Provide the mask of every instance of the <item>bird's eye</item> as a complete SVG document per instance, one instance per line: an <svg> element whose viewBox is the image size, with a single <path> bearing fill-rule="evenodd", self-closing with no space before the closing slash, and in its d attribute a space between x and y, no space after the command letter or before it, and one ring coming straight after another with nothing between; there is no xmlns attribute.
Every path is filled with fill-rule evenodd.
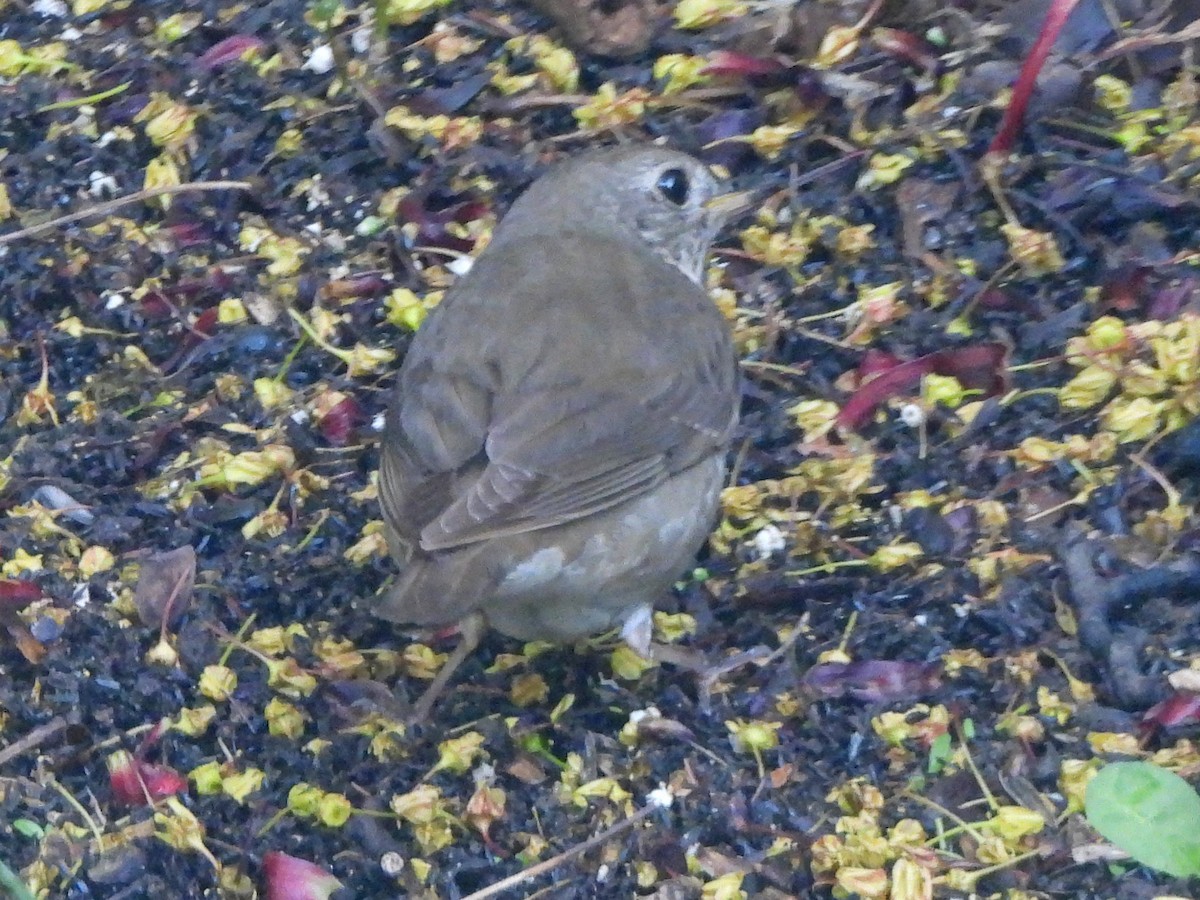
<svg viewBox="0 0 1200 900"><path fill-rule="evenodd" d="M672 168L664 171L659 177L656 183L656 187L665 198L676 206L683 206L687 199L689 190L689 181L686 172L679 168Z"/></svg>

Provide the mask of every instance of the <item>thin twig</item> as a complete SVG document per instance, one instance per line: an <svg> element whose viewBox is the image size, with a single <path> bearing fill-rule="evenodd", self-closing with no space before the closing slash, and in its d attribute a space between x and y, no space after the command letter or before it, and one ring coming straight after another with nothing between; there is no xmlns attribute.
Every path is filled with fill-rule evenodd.
<svg viewBox="0 0 1200 900"><path fill-rule="evenodd" d="M251 183L243 181L207 181L157 187L140 191L32 226L0 236L0 246L91 217L107 215L125 206L162 196L199 192L227 190L251 190Z"/></svg>
<svg viewBox="0 0 1200 900"><path fill-rule="evenodd" d="M555 868L563 863L600 845L642 821L663 808L659 803L651 801L632 815L598 834L552 857L467 896L462 900L481 900L495 896L529 881Z"/></svg>
<svg viewBox="0 0 1200 900"><path fill-rule="evenodd" d="M66 728L67 722L63 717L59 716L42 725L35 728L27 734L0 751L0 766L4 765L13 759L32 749L37 747Z"/></svg>

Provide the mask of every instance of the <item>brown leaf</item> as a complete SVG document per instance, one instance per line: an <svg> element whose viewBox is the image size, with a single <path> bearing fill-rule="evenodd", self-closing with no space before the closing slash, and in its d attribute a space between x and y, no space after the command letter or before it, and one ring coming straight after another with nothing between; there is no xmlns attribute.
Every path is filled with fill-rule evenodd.
<svg viewBox="0 0 1200 900"><path fill-rule="evenodd" d="M637 55L647 48L656 30L665 18L669 5L662 0L529 0L529 4L554 20L562 30L567 43L580 52L602 56L625 57Z"/></svg>
<svg viewBox="0 0 1200 900"><path fill-rule="evenodd" d="M6 628L16 647L23 657L31 664L38 664L46 654L46 647L40 642L36 640L25 626L20 624L8 624Z"/></svg>
<svg viewBox="0 0 1200 900"><path fill-rule="evenodd" d="M190 605L196 573L196 558L194 549L189 545L165 552L151 555L143 560L134 595L134 602L144 625L167 628L175 624Z"/></svg>

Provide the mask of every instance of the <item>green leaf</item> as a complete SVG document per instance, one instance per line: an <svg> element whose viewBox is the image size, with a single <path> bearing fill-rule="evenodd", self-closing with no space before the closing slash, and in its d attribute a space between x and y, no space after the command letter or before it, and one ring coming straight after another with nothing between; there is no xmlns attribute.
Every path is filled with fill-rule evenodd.
<svg viewBox="0 0 1200 900"><path fill-rule="evenodd" d="M18 818L11 823L12 830L25 837L33 839L41 839L44 834L44 829L37 823L25 818Z"/></svg>
<svg viewBox="0 0 1200 900"><path fill-rule="evenodd" d="M35 900L35 896L17 874L4 863L0 861L0 889L6 892L6 896L10 897L14 900Z"/></svg>
<svg viewBox="0 0 1200 900"><path fill-rule="evenodd" d="M943 769L949 758L952 747L952 737L947 731L936 737L931 744L927 768L927 772L931 774L937 774Z"/></svg>
<svg viewBox="0 0 1200 900"><path fill-rule="evenodd" d="M1200 876L1200 795L1182 778L1160 767L1144 762L1119 762L1103 767L1088 785L1085 800L1085 813L1088 821L1098 832L1141 864L1177 877Z"/></svg>

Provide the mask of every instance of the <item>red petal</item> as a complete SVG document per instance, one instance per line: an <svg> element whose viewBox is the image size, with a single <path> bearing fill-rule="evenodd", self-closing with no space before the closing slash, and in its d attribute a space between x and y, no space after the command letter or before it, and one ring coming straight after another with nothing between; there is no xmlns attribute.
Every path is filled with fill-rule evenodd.
<svg viewBox="0 0 1200 900"><path fill-rule="evenodd" d="M1015 304L1014 299L1008 292L999 288L992 287L984 289L979 295L976 301L984 308L997 310L1013 308Z"/></svg>
<svg viewBox="0 0 1200 900"><path fill-rule="evenodd" d="M214 306L203 311L196 319L192 326L192 332L197 334L202 337L209 337L215 329L218 323L219 309Z"/></svg>
<svg viewBox="0 0 1200 900"><path fill-rule="evenodd" d="M321 433L330 444L340 447L345 446L355 426L364 419L362 408L352 397L347 396L326 412L319 420L318 427Z"/></svg>
<svg viewBox="0 0 1200 900"><path fill-rule="evenodd" d="M126 751L117 751L108 757L110 788L114 801L125 806L141 806L184 791L188 787L185 777L169 767L149 764L139 760Z"/></svg>
<svg viewBox="0 0 1200 900"><path fill-rule="evenodd" d="M785 69L784 65L776 59L757 57L733 51L720 50L711 54L708 64L700 73L707 75L738 76L761 76L777 74Z"/></svg>
<svg viewBox="0 0 1200 900"><path fill-rule="evenodd" d="M881 373L854 392L844 405L836 418L836 426L840 429L856 429L883 402L906 391L919 384L921 377L933 371L931 358L927 356L897 365Z"/></svg>
<svg viewBox="0 0 1200 900"><path fill-rule="evenodd" d="M206 242L211 237L206 225L199 222L176 222L163 228L172 238L177 246L184 248L189 247Z"/></svg>
<svg viewBox="0 0 1200 900"><path fill-rule="evenodd" d="M1200 695L1188 693L1176 693L1147 710L1142 717L1143 724L1152 728L1170 728L1200 723Z"/></svg>
<svg viewBox="0 0 1200 900"><path fill-rule="evenodd" d="M851 663L830 663L814 666L806 673L803 680L806 686L819 696L829 698L849 695L859 700L870 702L885 702L900 699L906 699L930 692L939 686L938 668L936 664L883 660L864 660Z"/></svg>
<svg viewBox="0 0 1200 900"><path fill-rule="evenodd" d="M144 314L152 319L160 319L169 316L173 310L172 306L162 293L155 291L151 291L141 297L139 302Z"/></svg>
<svg viewBox="0 0 1200 900"><path fill-rule="evenodd" d="M915 387L923 376L930 373L955 377L967 389L982 391L988 397L1005 392L1008 387L1006 363L1007 349L1001 344L980 344L942 350L907 362L893 363L894 357L882 352L868 353L859 368L860 378L868 373L868 369L879 373L853 393L841 410L835 422L840 429L857 429L881 403Z"/></svg>
<svg viewBox="0 0 1200 900"><path fill-rule="evenodd" d="M331 874L313 863L278 851L267 851L263 857L263 867L266 884L266 900L325 900L336 890L342 886L340 881Z"/></svg>
<svg viewBox="0 0 1200 900"><path fill-rule="evenodd" d="M247 51L265 48L265 42L252 35L232 35L209 48L204 54L197 59L197 66L206 71L212 71L223 67L231 63L239 61Z"/></svg>
<svg viewBox="0 0 1200 900"><path fill-rule="evenodd" d="M42 598L43 594L39 586L35 582L16 580L0 580L0 609L18 610L23 608L32 602Z"/></svg>
<svg viewBox="0 0 1200 900"><path fill-rule="evenodd" d="M1001 344L980 344L942 350L930 355L934 374L955 377L965 388L982 391L987 396L993 396L1007 392L1009 385L1007 366L1007 348Z"/></svg>
<svg viewBox="0 0 1200 900"><path fill-rule="evenodd" d="M320 294L323 299L334 300L347 300L362 297L377 296L386 292L390 286L390 282L385 279L378 273L372 272L355 275L348 278L331 281L321 288Z"/></svg>
<svg viewBox="0 0 1200 900"><path fill-rule="evenodd" d="M922 38L910 32L886 27L876 27L871 34L873 43L882 51L911 64L927 70L932 70L937 67L938 59L931 45Z"/></svg>
<svg viewBox="0 0 1200 900"><path fill-rule="evenodd" d="M872 348L867 350L857 370L858 385L863 384L875 376L900 365L903 361L900 357L885 351Z"/></svg>
<svg viewBox="0 0 1200 900"><path fill-rule="evenodd" d="M483 216L488 210L488 204L477 200L466 200L438 210L430 210L427 205L428 190L424 189L409 194L400 201L397 210L398 216L405 221L414 223L419 227L415 243L420 246L431 247L465 252L473 249L473 242L450 234L445 227L451 223L464 224Z"/></svg>
<svg viewBox="0 0 1200 900"><path fill-rule="evenodd" d="M141 741L136 749L134 754L137 759L143 759L145 755L162 737L166 730L168 720L162 719L148 731Z"/></svg>

